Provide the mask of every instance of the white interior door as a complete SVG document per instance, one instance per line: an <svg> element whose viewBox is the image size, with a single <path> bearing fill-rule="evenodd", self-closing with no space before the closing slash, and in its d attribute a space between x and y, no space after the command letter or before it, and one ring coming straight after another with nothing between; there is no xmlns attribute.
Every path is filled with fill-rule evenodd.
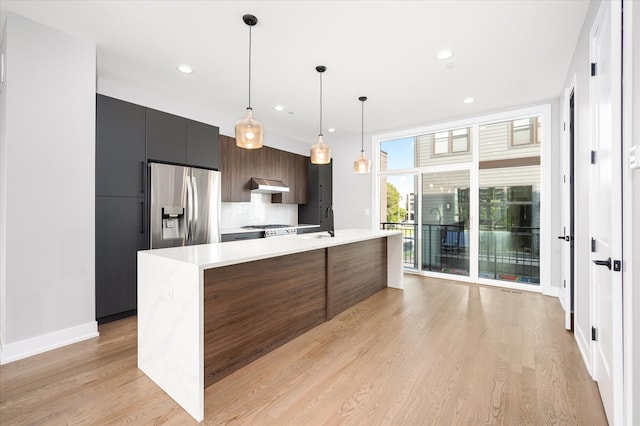
<svg viewBox="0 0 640 426"><path fill-rule="evenodd" d="M619 2L602 2L598 17L595 22L591 41L592 61L595 65L595 74L591 78L591 89L592 147L595 153L592 169L592 189L589 194L592 217L592 236L595 242L591 275L593 318L595 337L592 348L594 377L598 384L604 407L610 424L620 424L622 396L622 300L621 296L622 276L620 269L622 248L621 209L621 182L620 89L621 85L619 43L620 32L613 31L613 22L620 17Z"/></svg>

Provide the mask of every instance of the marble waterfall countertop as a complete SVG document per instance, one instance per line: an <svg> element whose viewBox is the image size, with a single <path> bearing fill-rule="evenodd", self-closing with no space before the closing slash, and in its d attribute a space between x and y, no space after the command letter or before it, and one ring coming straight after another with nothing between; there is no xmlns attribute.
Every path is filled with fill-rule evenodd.
<svg viewBox="0 0 640 426"><path fill-rule="evenodd" d="M206 271L221 267L316 250L382 238L386 239L387 286L401 289L403 277L403 236L401 231L391 231L356 229L344 229L335 231L335 237L330 237L328 233L318 233L275 237L210 244L138 251L138 367L161 388L198 421L204 420L204 381L205 287L204 278Z"/></svg>
<svg viewBox="0 0 640 426"><path fill-rule="evenodd" d="M378 238L401 234L401 231L374 230L360 229L343 229L335 231L335 237L332 237L326 232L274 237L219 243L148 250L138 252L198 266L202 270L268 258L303 252Z"/></svg>

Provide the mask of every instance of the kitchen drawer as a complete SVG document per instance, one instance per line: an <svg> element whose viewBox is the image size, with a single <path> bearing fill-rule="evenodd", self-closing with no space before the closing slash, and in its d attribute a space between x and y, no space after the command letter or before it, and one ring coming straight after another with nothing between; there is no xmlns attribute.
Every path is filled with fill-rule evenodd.
<svg viewBox="0 0 640 426"><path fill-rule="evenodd" d="M224 242L235 241L246 240L250 239L263 238L264 234L263 230L256 232L241 232L237 233L221 234L221 241Z"/></svg>

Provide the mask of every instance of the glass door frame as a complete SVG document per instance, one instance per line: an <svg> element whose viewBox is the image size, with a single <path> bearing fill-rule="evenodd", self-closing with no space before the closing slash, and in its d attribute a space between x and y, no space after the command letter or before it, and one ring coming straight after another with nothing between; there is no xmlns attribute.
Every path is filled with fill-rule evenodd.
<svg viewBox="0 0 640 426"><path fill-rule="evenodd" d="M469 230L470 248L469 276L451 274L422 270L422 234L421 230L422 218L422 187L418 188L416 200L416 222L418 226L416 238L416 245L419 267L415 270L408 269L405 271L426 276L521 290L540 292L547 295L559 295L560 288L552 285L552 243L551 203L552 197L551 178L552 162L551 164L552 127L555 122L551 117L551 104L540 105L442 123L376 135L372 137L372 169L376 172L372 189L372 229L378 229L380 225L380 179L384 176L405 175L419 176L432 173L461 170L468 170L470 178L470 226ZM479 278L479 159L479 128L483 124L512 120L535 115L542 116L540 148L540 248L540 285L536 286L483 278ZM471 147L472 151L472 161L443 165L416 167L396 170L380 171L380 142L449 130L463 127L472 127ZM418 185L422 185L420 178Z"/></svg>

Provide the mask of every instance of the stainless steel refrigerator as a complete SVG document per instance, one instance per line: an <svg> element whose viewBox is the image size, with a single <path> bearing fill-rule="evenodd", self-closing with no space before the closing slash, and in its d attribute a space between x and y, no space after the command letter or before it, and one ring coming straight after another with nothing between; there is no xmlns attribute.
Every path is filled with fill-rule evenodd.
<svg viewBox="0 0 640 426"><path fill-rule="evenodd" d="M150 162L150 249L190 245L213 243L220 241L220 215L221 203L220 172L210 170Z"/></svg>

